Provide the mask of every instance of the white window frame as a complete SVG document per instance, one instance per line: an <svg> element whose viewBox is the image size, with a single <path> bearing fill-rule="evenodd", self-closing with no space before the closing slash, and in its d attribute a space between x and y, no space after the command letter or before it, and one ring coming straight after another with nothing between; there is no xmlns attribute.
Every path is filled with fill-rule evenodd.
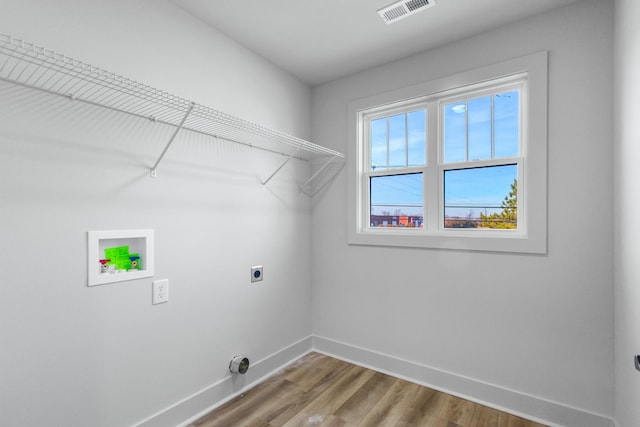
<svg viewBox="0 0 640 427"><path fill-rule="evenodd" d="M348 166L348 240L349 244L506 252L533 253L545 254L547 250L547 69L548 55L546 51L523 57L355 101L349 104L349 135ZM424 229L393 227L370 227L368 221L369 199L367 178L371 175L368 156L366 119L381 111L409 108L422 103L429 106L427 116L427 164L424 169L423 181L425 194L438 196L438 204L431 203L424 206ZM527 82L521 89L520 153L516 157L443 164L442 142L442 105L458 97L474 98L477 92L489 91L501 84L517 84L521 81ZM499 164L518 164L518 228L514 230L460 229L444 228L444 216L443 171L462 168L473 168ZM397 171L403 173L416 168L407 168ZM435 200L431 195L426 200Z"/></svg>

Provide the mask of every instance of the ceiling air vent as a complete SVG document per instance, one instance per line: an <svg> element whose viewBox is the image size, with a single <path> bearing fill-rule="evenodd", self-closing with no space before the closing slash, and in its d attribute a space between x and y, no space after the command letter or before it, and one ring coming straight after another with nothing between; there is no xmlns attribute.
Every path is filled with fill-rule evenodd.
<svg viewBox="0 0 640 427"><path fill-rule="evenodd" d="M409 16L424 10L436 4L435 0L402 0L393 3L383 8L378 10L378 13L387 24L390 24Z"/></svg>

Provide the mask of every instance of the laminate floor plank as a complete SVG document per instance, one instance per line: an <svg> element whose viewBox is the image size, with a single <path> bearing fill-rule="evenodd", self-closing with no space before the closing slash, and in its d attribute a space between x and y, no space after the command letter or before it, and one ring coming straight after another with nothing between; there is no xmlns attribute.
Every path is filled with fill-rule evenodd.
<svg viewBox="0 0 640 427"><path fill-rule="evenodd" d="M243 424L242 423L243 427L270 427L269 423L261 419L255 419L255 420L247 422L247 424Z"/></svg>
<svg viewBox="0 0 640 427"><path fill-rule="evenodd" d="M409 407L407 412L402 416L397 424L397 427L431 426L436 422L439 414L446 399L447 395L438 391L424 387L420 387Z"/></svg>
<svg viewBox="0 0 640 427"><path fill-rule="evenodd" d="M446 395L441 411L438 417L440 421L438 427L442 426L449 427L449 423L455 426L467 426L471 424L471 420L475 409L475 404L467 400L455 397L451 395Z"/></svg>
<svg viewBox="0 0 640 427"><path fill-rule="evenodd" d="M311 353L293 364L281 374L296 386L299 391L286 396L279 402L278 409L264 416L271 426L282 426L299 413L302 409L321 395L343 374L345 370L354 365L332 358L328 358L317 353Z"/></svg>
<svg viewBox="0 0 640 427"><path fill-rule="evenodd" d="M322 357L317 353L311 353L294 363L290 368L286 369L284 373L286 378L293 383L298 385L306 391L312 390L329 381L333 378L341 374L342 371L352 365L348 363L337 359Z"/></svg>
<svg viewBox="0 0 640 427"><path fill-rule="evenodd" d="M471 422L471 425L475 427L498 427L498 410L477 404L474 404L475 408Z"/></svg>
<svg viewBox="0 0 640 427"><path fill-rule="evenodd" d="M281 424L276 420L281 419L289 419L297 413L302 405L310 399L309 392L306 392L297 385L288 381L282 385L286 386L271 398L272 401L270 405L263 407L260 413L260 417L271 426L277 426Z"/></svg>
<svg viewBox="0 0 640 427"><path fill-rule="evenodd" d="M198 427L239 426L249 425L249 422L255 419L260 419L261 416L268 411L273 411L274 404L280 402L282 396L288 396L296 392L296 386L292 384L286 379L280 379L277 381L267 381L256 386L232 400L220 408L197 421L193 426Z"/></svg>
<svg viewBox="0 0 640 427"><path fill-rule="evenodd" d="M358 425L361 427L395 427L403 415L407 412L410 405L421 386L417 384L398 379L387 392Z"/></svg>
<svg viewBox="0 0 640 427"><path fill-rule="evenodd" d="M351 424L342 419L335 416L333 415L329 415L331 416L326 417L320 425L319 423L319 427L358 427L357 425Z"/></svg>
<svg viewBox="0 0 640 427"><path fill-rule="evenodd" d="M381 373L376 373L364 384L346 401L334 412L336 416L350 423L359 423L383 397L390 389L397 379Z"/></svg>
<svg viewBox="0 0 640 427"><path fill-rule="evenodd" d="M302 427L312 425L309 420L317 419L321 420L331 415L374 375L376 372L357 366L353 365L329 387L320 395L303 408L290 420L282 425L284 427Z"/></svg>
<svg viewBox="0 0 640 427"><path fill-rule="evenodd" d="M317 353L310 353L271 377L192 423L190 427L424 427L545 427L544 425L462 399L413 383Z"/></svg>
<svg viewBox="0 0 640 427"><path fill-rule="evenodd" d="M446 420L447 419L442 418L438 418L433 424L429 424L428 427L466 427L468 426L458 424L454 422Z"/></svg>
<svg viewBox="0 0 640 427"><path fill-rule="evenodd" d="M518 417L514 415L502 412L499 412L498 417L498 427L545 427L545 426L536 422Z"/></svg>

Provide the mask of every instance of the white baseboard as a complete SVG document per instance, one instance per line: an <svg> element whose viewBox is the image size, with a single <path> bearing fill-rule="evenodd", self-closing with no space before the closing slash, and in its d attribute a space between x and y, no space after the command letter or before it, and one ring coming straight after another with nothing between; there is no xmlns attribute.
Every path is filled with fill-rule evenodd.
<svg viewBox="0 0 640 427"><path fill-rule="evenodd" d="M413 382L490 407L554 427L614 427L614 422L611 418L537 397L431 367L326 338L314 335L313 342L314 351Z"/></svg>
<svg viewBox="0 0 640 427"><path fill-rule="evenodd" d="M167 427L178 426L185 427L210 411L232 399L311 351L315 351L444 392L554 427L616 427L615 422L611 418L530 395L456 374L359 347L318 336L309 336L259 361L252 364L248 372L241 376L229 376L186 398L136 424L135 427Z"/></svg>
<svg viewBox="0 0 640 427"><path fill-rule="evenodd" d="M251 362L251 367L247 373L240 376L231 374L223 379L159 412L136 424L135 427L163 427L186 426L217 407L223 404L272 375L279 370L310 352L312 348L312 337L309 336L257 362Z"/></svg>

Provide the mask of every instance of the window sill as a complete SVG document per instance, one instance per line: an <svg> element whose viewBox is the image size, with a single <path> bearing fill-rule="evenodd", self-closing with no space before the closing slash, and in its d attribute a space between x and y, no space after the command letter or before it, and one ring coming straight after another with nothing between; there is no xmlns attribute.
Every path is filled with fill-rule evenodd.
<svg viewBox="0 0 640 427"><path fill-rule="evenodd" d="M539 239L510 231L496 233L491 231L478 233L474 231L472 235L466 235L462 232L455 230L451 232L446 231L436 234L413 234L408 230L395 230L391 232L372 232L350 233L348 240L348 244L355 245L386 246L395 247L418 248L472 251L499 252L542 254L547 253L546 239Z"/></svg>

